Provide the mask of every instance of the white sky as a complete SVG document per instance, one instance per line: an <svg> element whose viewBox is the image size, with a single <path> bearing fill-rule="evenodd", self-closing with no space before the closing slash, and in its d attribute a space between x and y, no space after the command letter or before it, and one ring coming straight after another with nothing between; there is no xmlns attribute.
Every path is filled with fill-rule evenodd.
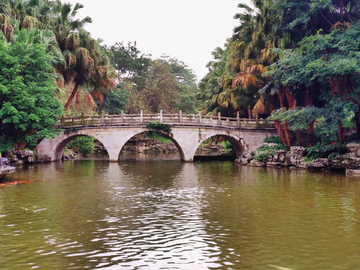
<svg viewBox="0 0 360 270"><path fill-rule="evenodd" d="M104 44L112 45L118 42L137 42L137 47L142 53L151 54L154 60L164 54L174 57L188 65L194 72L199 80L207 74L206 64L213 59L211 53L216 47L223 47L227 38L231 37L233 28L240 23L232 17L241 11L237 6L240 2L251 2L247 0L184 0L180 1L168 0L103 0L99 1L89 0L62 0L74 4L78 2L84 5L83 9L78 12L77 18L91 17L94 21L85 27L91 34L92 38L100 38L104 40Z"/></svg>

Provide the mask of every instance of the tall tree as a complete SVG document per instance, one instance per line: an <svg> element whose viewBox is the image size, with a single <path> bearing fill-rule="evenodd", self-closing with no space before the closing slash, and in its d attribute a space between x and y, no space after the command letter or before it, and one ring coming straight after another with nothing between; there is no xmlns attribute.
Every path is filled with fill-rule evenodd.
<svg viewBox="0 0 360 270"><path fill-rule="evenodd" d="M38 139L55 136L56 132L53 126L57 121L59 115L62 113L61 104L55 96L55 92L57 88L55 82L55 71L52 65L52 56L46 53L47 49L43 44L36 43L29 43L28 32L23 29L17 39L12 43L5 42L0 40L0 151L11 149L14 143L22 143L32 146L36 145Z"/></svg>

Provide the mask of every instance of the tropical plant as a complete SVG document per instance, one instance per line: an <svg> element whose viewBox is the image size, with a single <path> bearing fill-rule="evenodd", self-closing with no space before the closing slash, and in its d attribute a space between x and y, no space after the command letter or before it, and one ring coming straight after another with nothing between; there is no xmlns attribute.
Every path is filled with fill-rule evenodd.
<svg viewBox="0 0 360 270"><path fill-rule="evenodd" d="M44 44L34 43L29 43L25 41L26 33L21 32L19 37L12 43L8 43L0 40L0 128L1 132L0 141L0 151L11 149L14 143L22 143L32 147L36 145L38 140L43 138L56 136L57 132L53 127L62 111L60 102L56 99L55 94L57 87L55 83L55 72L51 64L53 60L52 56L46 53L47 49Z"/></svg>

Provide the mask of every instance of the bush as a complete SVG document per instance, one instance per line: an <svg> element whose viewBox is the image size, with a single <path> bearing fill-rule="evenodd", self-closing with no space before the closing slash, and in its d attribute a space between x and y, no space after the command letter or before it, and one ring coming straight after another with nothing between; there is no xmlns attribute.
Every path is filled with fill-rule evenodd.
<svg viewBox="0 0 360 270"><path fill-rule="evenodd" d="M80 136L70 142L67 147L69 149L75 149L79 151L82 155L90 155L94 153L94 138L89 136Z"/></svg>
<svg viewBox="0 0 360 270"><path fill-rule="evenodd" d="M329 157L327 158L333 159L337 154L346 153L347 149L346 150L346 146L336 143L329 144L325 144L318 142L320 143L318 143L312 147L307 148L307 157L312 157L313 159L320 158L324 158Z"/></svg>
<svg viewBox="0 0 360 270"><path fill-rule="evenodd" d="M150 122L145 126L149 129L153 129L160 130L166 133L170 133L171 131L171 126L168 124L166 124L158 122Z"/></svg>
<svg viewBox="0 0 360 270"><path fill-rule="evenodd" d="M266 137L264 140L265 143L273 143L282 144L282 142L280 136L272 136L270 137Z"/></svg>
<svg viewBox="0 0 360 270"><path fill-rule="evenodd" d="M265 163L266 162L267 162L269 155L270 154L266 152L263 152L256 154L254 158L256 161Z"/></svg>

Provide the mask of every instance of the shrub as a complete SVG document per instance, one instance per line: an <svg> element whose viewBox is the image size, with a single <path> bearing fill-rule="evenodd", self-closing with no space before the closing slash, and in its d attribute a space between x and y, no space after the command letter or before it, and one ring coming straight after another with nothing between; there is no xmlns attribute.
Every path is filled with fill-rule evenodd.
<svg viewBox="0 0 360 270"><path fill-rule="evenodd" d="M265 143L273 143L282 144L282 142L280 136L272 136L270 137L266 137L264 140Z"/></svg>
<svg viewBox="0 0 360 270"><path fill-rule="evenodd" d="M265 163L268 159L269 155L267 152L263 152L256 154L254 158L256 161Z"/></svg>
<svg viewBox="0 0 360 270"><path fill-rule="evenodd" d="M72 149L76 149L83 155L90 155L94 153L94 138L89 136L79 136L68 144L67 148Z"/></svg>
<svg viewBox="0 0 360 270"><path fill-rule="evenodd" d="M149 129L153 129L160 130L166 133L170 133L171 131L171 126L168 124L163 123L159 122L150 122L145 126Z"/></svg>

